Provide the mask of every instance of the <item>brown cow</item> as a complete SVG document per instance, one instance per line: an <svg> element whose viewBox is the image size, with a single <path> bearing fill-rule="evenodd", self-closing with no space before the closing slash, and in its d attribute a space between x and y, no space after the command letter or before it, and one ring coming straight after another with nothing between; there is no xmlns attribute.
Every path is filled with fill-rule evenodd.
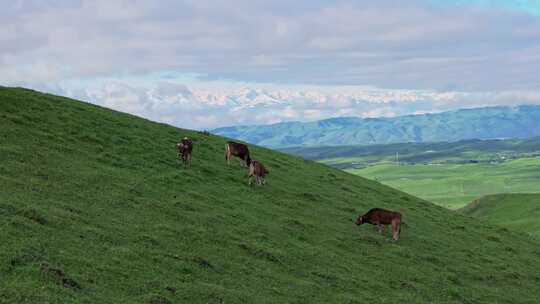
<svg viewBox="0 0 540 304"><path fill-rule="evenodd" d="M396 242L399 238L401 229L401 213L387 210L380 208L373 208L365 214L358 217L356 221L356 225L361 225L367 223L378 226L379 233L382 233L386 225L392 225L393 238Z"/></svg>
<svg viewBox="0 0 540 304"><path fill-rule="evenodd" d="M243 164L241 161L241 164L247 166L245 167L249 167L251 160L249 152L247 145L235 142L229 141L228 141L225 146L225 155L227 163L229 166L231 157L234 156L238 157L243 160Z"/></svg>
<svg viewBox="0 0 540 304"><path fill-rule="evenodd" d="M178 155L182 160L185 168L189 163L189 167L191 167L192 157L193 144L192 140L187 137L185 137L175 146L177 147Z"/></svg>
<svg viewBox="0 0 540 304"><path fill-rule="evenodd" d="M256 160L252 160L250 164L249 169L249 178L248 183L251 187L252 182L252 178L255 177L256 179L256 184L261 185L265 184L265 177L269 172L261 162Z"/></svg>

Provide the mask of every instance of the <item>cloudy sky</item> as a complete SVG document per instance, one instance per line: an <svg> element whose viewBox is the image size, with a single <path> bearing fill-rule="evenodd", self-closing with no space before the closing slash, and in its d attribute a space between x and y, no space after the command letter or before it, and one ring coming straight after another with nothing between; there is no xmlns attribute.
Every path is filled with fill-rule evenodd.
<svg viewBox="0 0 540 304"><path fill-rule="evenodd" d="M16 0L3 3L0 12L0 85L27 87L72 97L178 126L201 129L240 124L260 124L294 120L304 121L339 116L392 116L491 105L540 104L540 0L486 0L454 1L436 0L320 1L316 0L232 1L119 1L107 0L76 1Z"/></svg>

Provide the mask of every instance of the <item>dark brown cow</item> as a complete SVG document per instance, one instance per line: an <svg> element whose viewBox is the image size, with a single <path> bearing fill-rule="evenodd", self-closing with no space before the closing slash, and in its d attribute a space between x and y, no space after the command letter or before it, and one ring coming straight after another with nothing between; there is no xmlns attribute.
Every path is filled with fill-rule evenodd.
<svg viewBox="0 0 540 304"><path fill-rule="evenodd" d="M243 160L243 161L242 165L249 166L251 162L251 160L249 152L247 145L235 142L229 141L228 141L225 146L225 155L228 166L230 164L230 160L232 156L235 156Z"/></svg>
<svg viewBox="0 0 540 304"><path fill-rule="evenodd" d="M256 160L252 160L250 164L249 169L249 177L248 184L251 185L252 183L252 178L255 177L256 181L257 184L260 185L265 184L265 177L269 172L262 163Z"/></svg>
<svg viewBox="0 0 540 304"><path fill-rule="evenodd" d="M399 238L401 229L401 213L387 210L380 208L373 208L365 214L358 217L356 221L356 225L361 225L367 223L378 226L379 233L382 233L386 225L392 225L393 238L396 242Z"/></svg>
<svg viewBox="0 0 540 304"><path fill-rule="evenodd" d="M186 137L185 137L175 146L177 147L178 155L182 160L185 168L189 163L189 167L191 167L192 157L193 144L192 140Z"/></svg>

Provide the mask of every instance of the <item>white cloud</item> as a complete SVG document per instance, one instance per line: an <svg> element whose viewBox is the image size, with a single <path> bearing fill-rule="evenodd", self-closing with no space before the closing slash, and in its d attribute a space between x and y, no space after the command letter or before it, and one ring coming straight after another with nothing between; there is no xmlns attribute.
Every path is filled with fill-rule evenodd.
<svg viewBox="0 0 540 304"><path fill-rule="evenodd" d="M436 5L427 0L334 1L312 0L284 1L224 1L124 1L94 0L45 2L20 0L7 2L0 11L0 85L19 85L75 97L152 119L190 128L210 128L227 125L265 123L293 120L310 120L338 116L360 116L399 115L489 105L539 103L540 83L537 76L540 65L540 17L504 6Z"/></svg>
<svg viewBox="0 0 540 304"><path fill-rule="evenodd" d="M248 87L244 84L229 84L229 88L222 88L220 92L212 93L200 83L195 87L178 83L162 82L137 87L120 82L93 85L87 84L76 90L60 90L60 94L66 95L159 121L186 128L206 129L234 125L266 124L287 121L311 121L333 117L346 116L368 117L393 116L443 111L461 108L499 105L540 104L540 91L517 91L473 92L418 90L394 90L349 86L329 86L319 87L298 85L283 87L270 84ZM205 86L214 87L211 82Z"/></svg>
<svg viewBox="0 0 540 304"><path fill-rule="evenodd" d="M46 2L37 1L16 1L3 7L0 23L0 84L16 84L22 82L55 82L88 77L103 77L171 70L202 75L208 79L227 79L250 82L368 85L387 88L434 89L472 91L539 89L536 73L540 68L540 18L521 11L464 5L437 7L426 1L414 0L405 2L388 0L374 1L235 1L234 6L228 1L121 1L90 0Z"/></svg>

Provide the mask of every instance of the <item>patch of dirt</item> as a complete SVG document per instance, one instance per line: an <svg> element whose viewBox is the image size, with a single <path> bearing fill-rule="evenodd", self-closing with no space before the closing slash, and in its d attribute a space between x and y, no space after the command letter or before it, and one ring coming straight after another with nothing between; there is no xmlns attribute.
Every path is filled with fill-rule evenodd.
<svg viewBox="0 0 540 304"><path fill-rule="evenodd" d="M149 248L159 246L159 241L157 240L153 237L149 235L144 234L137 236L137 242L144 245Z"/></svg>
<svg viewBox="0 0 540 304"><path fill-rule="evenodd" d="M154 295L149 298L147 302L149 304L172 304L172 302L168 299L165 297L158 295Z"/></svg>
<svg viewBox="0 0 540 304"><path fill-rule="evenodd" d="M174 254L166 254L165 256L176 260L192 262L195 263L201 267L201 268L214 269L214 265L213 265L207 260L201 257L184 257ZM168 289L169 287L165 288Z"/></svg>
<svg viewBox="0 0 540 304"><path fill-rule="evenodd" d="M301 195L306 199L313 201L317 201L321 200L321 196L319 194L306 192Z"/></svg>
<svg viewBox="0 0 540 304"><path fill-rule="evenodd" d="M380 247L381 246L383 245L377 238L373 236L367 235L362 234L359 238L359 242L360 242L371 245Z"/></svg>
<svg viewBox="0 0 540 304"><path fill-rule="evenodd" d="M335 283L338 279L337 277L332 275L319 272L315 271L312 271L311 274L318 277L323 280L327 282L328 283Z"/></svg>
<svg viewBox="0 0 540 304"><path fill-rule="evenodd" d="M340 210L348 213L352 213L356 215L358 212L357 213L356 209L349 207L339 207L341 208L337 208Z"/></svg>
<svg viewBox="0 0 540 304"><path fill-rule="evenodd" d="M199 257L195 257L194 259L193 257L193 261L199 265L200 267L205 268L213 268L213 267L210 263L210 262L205 259Z"/></svg>
<svg viewBox="0 0 540 304"><path fill-rule="evenodd" d="M47 219L34 209L28 209L30 210L25 210L22 212L22 216L35 222L41 225L45 225L48 223Z"/></svg>
<svg viewBox="0 0 540 304"><path fill-rule="evenodd" d="M514 253L516 253L516 250L514 248L507 246L503 249L507 252Z"/></svg>
<svg viewBox="0 0 540 304"><path fill-rule="evenodd" d="M405 289L416 290L416 287L414 283L409 281L401 281L399 285L401 289Z"/></svg>
<svg viewBox="0 0 540 304"><path fill-rule="evenodd" d="M278 257L271 253L262 249L256 248L253 247L246 244L240 244L239 247L244 250L251 255L268 260L269 261L276 263L281 263L280 259Z"/></svg>
<svg viewBox="0 0 540 304"><path fill-rule="evenodd" d="M64 209L71 213L78 214L82 214L82 211L78 209L74 208L70 206L66 206L65 208L64 206Z"/></svg>
<svg viewBox="0 0 540 304"><path fill-rule="evenodd" d="M497 231L500 233L509 233L510 231L509 229L502 227L503 228L499 228Z"/></svg>
<svg viewBox="0 0 540 304"><path fill-rule="evenodd" d="M54 282L59 285L64 286L62 287L78 290L82 289L81 288L80 284L71 278L68 277L63 270L51 267L47 263L41 264L41 272L44 277Z"/></svg>
<svg viewBox="0 0 540 304"><path fill-rule="evenodd" d="M490 241L497 242L501 242L501 241L498 237L494 236L487 236L486 239Z"/></svg>
<svg viewBox="0 0 540 304"><path fill-rule="evenodd" d="M21 266L28 264L37 260L37 257L33 255L27 254L23 254L23 255L12 258L9 262L12 267L16 267Z"/></svg>
<svg viewBox="0 0 540 304"><path fill-rule="evenodd" d="M348 187L344 186L342 186L341 189L347 192L354 193L356 193L354 190Z"/></svg>

